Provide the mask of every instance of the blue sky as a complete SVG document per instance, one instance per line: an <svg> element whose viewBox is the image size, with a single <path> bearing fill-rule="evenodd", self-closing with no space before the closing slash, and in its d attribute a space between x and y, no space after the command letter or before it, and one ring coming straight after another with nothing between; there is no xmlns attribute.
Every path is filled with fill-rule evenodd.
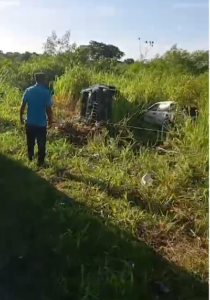
<svg viewBox="0 0 210 300"><path fill-rule="evenodd" d="M174 44L191 51L198 49L208 49L209 45L209 5L208 0L111 0L28 0L11 1L9 0L0 1L0 50L7 51L32 51L41 52L43 43L54 29L60 37L67 30L71 30L71 40L79 45L82 44L88 44L89 40L94 40L115 45L125 52L127 57L132 57L136 59L139 57L139 45L138 36L143 40L155 40L154 48L149 50L148 57L152 57L157 53L162 54ZM142 51L144 55L145 47L142 43Z"/></svg>

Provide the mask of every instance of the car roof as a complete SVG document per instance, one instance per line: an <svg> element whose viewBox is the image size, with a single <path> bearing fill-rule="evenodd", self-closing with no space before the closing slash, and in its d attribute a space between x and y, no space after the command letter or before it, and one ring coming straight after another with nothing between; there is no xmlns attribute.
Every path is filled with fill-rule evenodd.
<svg viewBox="0 0 210 300"><path fill-rule="evenodd" d="M115 91L116 89L116 87L115 86L111 86L100 84L95 84L87 88L82 90L81 93L84 92L89 92L94 90L98 90L99 88L102 89L106 89Z"/></svg>
<svg viewBox="0 0 210 300"><path fill-rule="evenodd" d="M168 105L176 103L175 101L164 101L155 103L156 104L163 104Z"/></svg>
<svg viewBox="0 0 210 300"><path fill-rule="evenodd" d="M174 101L164 101L160 102L157 102L149 106L149 108L153 107L155 105L159 105L170 106L172 104L176 104L176 102Z"/></svg>

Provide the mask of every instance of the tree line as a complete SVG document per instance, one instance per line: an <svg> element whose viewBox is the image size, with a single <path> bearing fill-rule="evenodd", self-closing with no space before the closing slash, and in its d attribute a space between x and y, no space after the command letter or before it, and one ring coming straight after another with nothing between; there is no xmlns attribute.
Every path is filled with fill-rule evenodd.
<svg viewBox="0 0 210 300"><path fill-rule="evenodd" d="M162 55L157 55L151 60L142 57L141 61L136 61L132 58L124 59L125 53L116 46L96 41L90 41L88 45L82 45L78 46L74 43L71 43L71 35L69 30L63 36L59 37L54 30L47 39L43 45L43 53L41 54L26 51L25 53L13 52L4 53L0 50L0 71L4 71L10 72L10 78L17 87L22 87L33 82L33 73L41 70L46 72L49 76L49 80L53 80L57 76L62 75L66 69L76 65L81 65L93 68L98 71L111 72L120 73L118 74L133 72L131 73L140 72L147 69L151 69L158 74L162 72L173 72L189 73L196 76L209 70L209 51L199 50L191 52L178 48L176 44Z"/></svg>

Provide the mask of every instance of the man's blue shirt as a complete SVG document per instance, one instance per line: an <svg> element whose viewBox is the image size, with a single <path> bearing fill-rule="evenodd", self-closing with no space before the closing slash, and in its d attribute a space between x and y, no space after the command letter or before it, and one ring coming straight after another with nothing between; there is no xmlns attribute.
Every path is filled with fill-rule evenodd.
<svg viewBox="0 0 210 300"><path fill-rule="evenodd" d="M46 112L46 107L52 105L52 99L51 95L49 91L44 85L36 84L36 85L29 87L25 92L22 99L23 102L27 103L27 118L26 123L28 124L40 126L45 126L47 125Z"/></svg>

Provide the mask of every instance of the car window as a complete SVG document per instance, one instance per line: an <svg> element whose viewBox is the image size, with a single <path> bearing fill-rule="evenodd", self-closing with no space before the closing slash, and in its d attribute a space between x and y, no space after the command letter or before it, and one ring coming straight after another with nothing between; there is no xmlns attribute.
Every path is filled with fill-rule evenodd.
<svg viewBox="0 0 210 300"><path fill-rule="evenodd" d="M177 105L174 103L173 102L170 106L170 112L175 112L177 109Z"/></svg>
<svg viewBox="0 0 210 300"><path fill-rule="evenodd" d="M149 111L157 111L159 107L159 104L157 104L153 105L153 106L149 108Z"/></svg>

